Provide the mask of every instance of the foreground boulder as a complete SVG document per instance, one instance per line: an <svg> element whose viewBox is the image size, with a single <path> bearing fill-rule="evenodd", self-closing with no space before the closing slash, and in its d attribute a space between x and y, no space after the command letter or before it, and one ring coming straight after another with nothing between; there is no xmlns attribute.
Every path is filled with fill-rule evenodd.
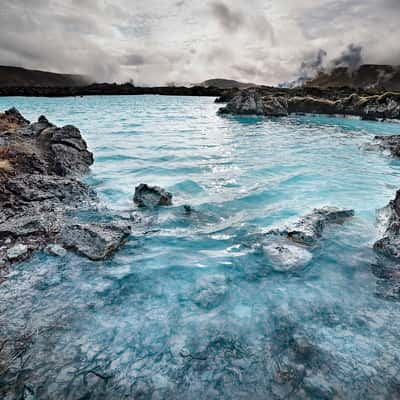
<svg viewBox="0 0 400 400"><path fill-rule="evenodd" d="M162 188L157 186L149 186L146 184L141 184L135 188L134 201L139 207L144 207L153 208L157 206L167 206L172 205L172 194L166 191Z"/></svg>
<svg viewBox="0 0 400 400"><path fill-rule="evenodd" d="M60 232L57 236L57 242L61 243L64 248L71 250L94 261L104 260L113 255L116 250L126 241L130 233L130 226L108 223L89 223L87 224L76 224L63 226Z"/></svg>

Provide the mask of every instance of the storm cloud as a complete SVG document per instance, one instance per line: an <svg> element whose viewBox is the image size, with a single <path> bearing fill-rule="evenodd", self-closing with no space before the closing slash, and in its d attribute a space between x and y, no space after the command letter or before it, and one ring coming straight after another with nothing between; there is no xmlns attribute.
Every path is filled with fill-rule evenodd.
<svg viewBox="0 0 400 400"><path fill-rule="evenodd" d="M319 69L321 65L348 65L354 67L361 63L381 63L400 64L400 50L398 46L400 11L400 2L396 0L324 0L317 2L310 0L248 0L245 4L240 0L207 0L200 2L185 0L149 0L145 2L126 0L3 0L0 12L0 64L62 72L86 74L99 81L123 81L132 79L138 84L162 84L169 82L187 84L199 82L208 78L223 77L266 84L276 84ZM322 48L326 55L319 53Z"/></svg>
<svg viewBox="0 0 400 400"><path fill-rule="evenodd" d="M362 46L358 46L351 43L342 53L340 56L332 61L334 67L345 67L350 70L354 70L360 66L363 62L362 53Z"/></svg>
<svg viewBox="0 0 400 400"><path fill-rule="evenodd" d="M241 13L234 11L225 4L221 2L213 2L211 5L212 11L215 16L218 20L223 28L230 32L234 32L238 31L240 27L244 25L244 19Z"/></svg>

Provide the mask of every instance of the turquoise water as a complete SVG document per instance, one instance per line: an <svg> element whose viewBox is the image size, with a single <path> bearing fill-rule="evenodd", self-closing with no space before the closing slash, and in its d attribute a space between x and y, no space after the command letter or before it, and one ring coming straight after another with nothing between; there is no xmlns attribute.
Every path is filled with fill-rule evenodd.
<svg viewBox="0 0 400 400"><path fill-rule="evenodd" d="M400 134L400 124L371 122L320 116L295 116L279 119L217 116L217 107L210 98L148 96L120 97L51 98L0 98L0 110L15 106L31 121L44 114L57 125L74 124L80 128L96 160L86 181L97 190L102 205L121 217L138 221L128 242L110 261L95 263L70 254L62 260L39 253L33 260L14 267L8 280L0 285L0 331L3 337L29 337L28 349L4 372L0 384L10 400L21 389L39 399L137 399L400 399L400 310L399 303L379 296L382 281L372 272L377 259L370 248L379 235L375 221L376 209L386 205L400 185L400 162L369 146L375 134ZM353 208L356 216L344 224L329 227L313 251L313 260L304 268L288 273L277 273L259 246L262 233L324 205ZM157 184L174 193L174 206L152 211L137 211L132 201L135 186L140 183ZM195 210L188 215L183 205L190 205Z"/></svg>

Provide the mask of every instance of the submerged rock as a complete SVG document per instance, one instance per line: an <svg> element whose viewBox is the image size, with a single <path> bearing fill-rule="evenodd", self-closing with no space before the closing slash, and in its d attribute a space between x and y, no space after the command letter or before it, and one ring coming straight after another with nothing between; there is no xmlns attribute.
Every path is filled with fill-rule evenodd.
<svg viewBox="0 0 400 400"><path fill-rule="evenodd" d="M98 261L106 259L113 255L116 250L125 242L130 233L130 227L126 225L122 225L113 223L90 223L86 224L79 224L67 225L63 227L57 237L57 241L62 244L65 248L73 251L94 261Z"/></svg>
<svg viewBox="0 0 400 400"><path fill-rule="evenodd" d="M145 207L152 208L158 206L167 206L172 205L172 194L166 191L162 188L157 186L149 186L146 184L141 184L135 188L134 201L139 207Z"/></svg>
<svg viewBox="0 0 400 400"><path fill-rule="evenodd" d="M197 284L196 293L193 299L196 305L202 308L208 309L208 310L216 307L222 302L226 295L228 290L225 277L222 275L211 275L213 276L208 276L199 280Z"/></svg>
<svg viewBox="0 0 400 400"><path fill-rule="evenodd" d="M276 241L278 242L273 242L263 245L263 251L265 255L272 263L272 267L275 271L280 272L284 272L291 271L298 268L303 268L311 261L313 256L311 252L303 247L292 244L282 241Z"/></svg>

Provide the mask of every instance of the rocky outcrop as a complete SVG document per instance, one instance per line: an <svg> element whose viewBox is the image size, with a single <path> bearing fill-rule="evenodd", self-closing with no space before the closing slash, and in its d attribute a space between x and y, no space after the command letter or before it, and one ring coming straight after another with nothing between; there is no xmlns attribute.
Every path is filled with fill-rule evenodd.
<svg viewBox="0 0 400 400"><path fill-rule="evenodd" d="M256 89L242 91L227 103L226 107L220 109L219 112L222 114L229 114L252 115L264 115L264 111L263 98Z"/></svg>
<svg viewBox="0 0 400 400"><path fill-rule="evenodd" d="M290 271L297 268L303 267L311 261L312 257L311 249L318 241L322 236L324 230L327 225L344 223L343 222L354 215L354 211L349 209L342 209L334 207L324 207L315 210L294 223L282 229L278 229L267 232L262 246L264 254L270 261L273 269L280 272Z"/></svg>
<svg viewBox="0 0 400 400"><path fill-rule="evenodd" d="M328 98L321 92L313 95L299 96L296 91L288 91L280 93L260 88L254 89L255 88L241 91L229 101L227 105L218 111L222 114L253 115L278 116L283 116L294 113L328 114L329 115L349 115L358 116L362 118L375 120L380 119L400 119L400 93L393 93L389 92L379 95L360 95L356 93L350 95Z"/></svg>
<svg viewBox="0 0 400 400"><path fill-rule="evenodd" d="M322 207L324 208L317 209L301 218L300 220L289 226L281 230L275 230L270 232L287 238L292 241L299 244L311 246L315 244L319 238L321 238L323 231L328 224L339 224L344 222L345 220L354 216L354 211L349 209L342 209L334 207Z"/></svg>
<svg viewBox="0 0 400 400"><path fill-rule="evenodd" d="M377 136L375 137L375 141L382 150L386 150L390 152L394 157L400 157L400 135L392 135L388 136Z"/></svg>
<svg viewBox="0 0 400 400"><path fill-rule="evenodd" d="M85 208L93 210L96 206L96 194L86 185L78 180L89 168L93 161L93 157L79 131L76 127L69 125L60 128L51 123L42 115L37 122L31 124L14 108L0 115L0 266L4 267L27 258L36 251L44 249L47 245L55 242L57 238L64 238L62 244L92 259L101 259L109 255L122 241L118 241L117 228L107 227L113 232L102 231L96 226L93 230L92 252L75 248L62 232L66 232L66 222L75 211ZM89 246L88 239L81 234L76 236L82 240L82 246Z"/></svg>
<svg viewBox="0 0 400 400"><path fill-rule="evenodd" d="M400 189L396 194L395 199L389 202L387 206L379 210L377 217L379 230L381 238L375 242L374 249L378 256L376 262L372 267L372 273L377 277L376 295L381 298L388 300L396 301L400 301L400 267L399 263L400 259Z"/></svg>
<svg viewBox="0 0 400 400"><path fill-rule="evenodd" d="M374 244L375 251L380 254L388 257L396 261L400 261L400 189L396 194L395 199L393 200L385 207L378 212L378 216L379 226L382 233L383 237Z"/></svg>
<svg viewBox="0 0 400 400"><path fill-rule="evenodd" d="M172 194L166 191L162 188L157 186L150 186L146 184L141 184L135 188L134 201L139 207L144 207L153 208L157 206L167 206L172 205Z"/></svg>

